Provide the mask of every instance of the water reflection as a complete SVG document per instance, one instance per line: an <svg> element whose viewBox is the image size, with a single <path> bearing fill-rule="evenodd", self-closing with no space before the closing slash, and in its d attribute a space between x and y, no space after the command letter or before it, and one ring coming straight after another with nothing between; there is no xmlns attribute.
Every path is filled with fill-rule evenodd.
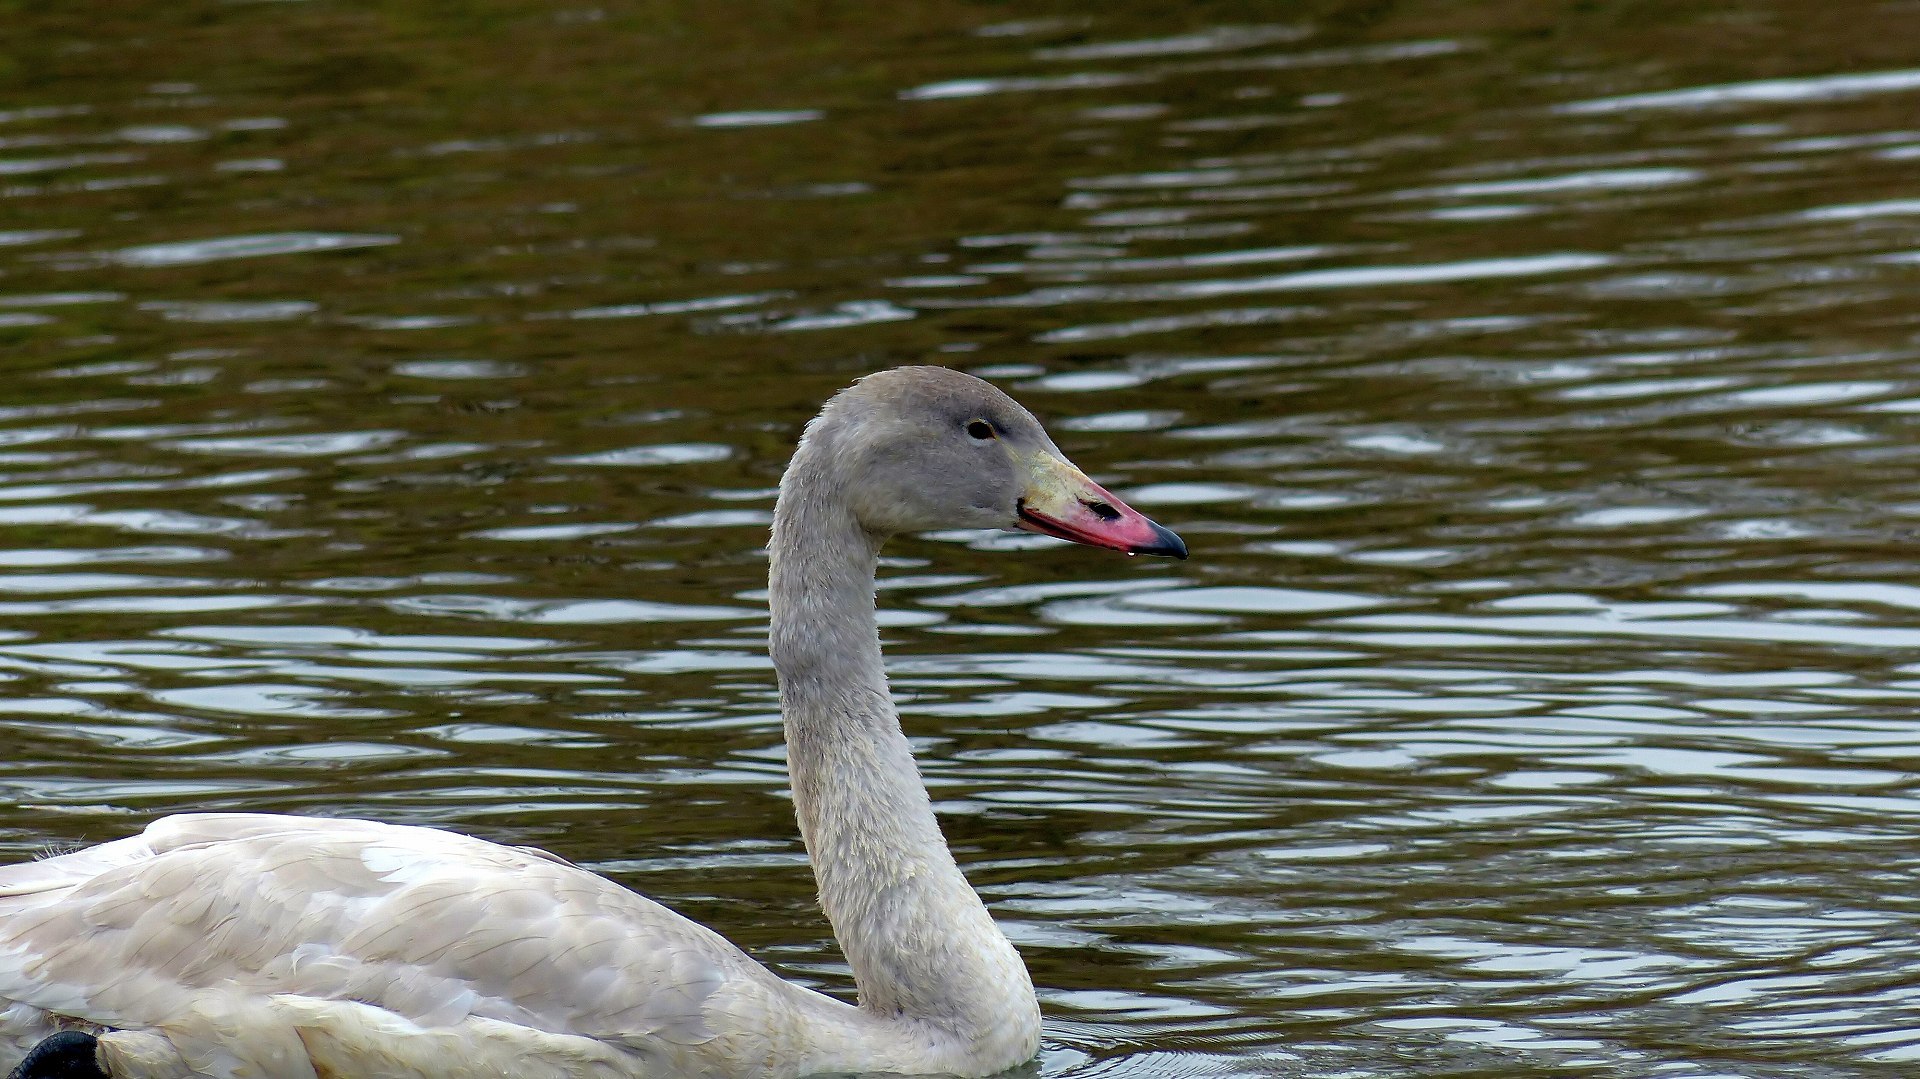
<svg viewBox="0 0 1920 1079"><path fill-rule="evenodd" d="M1040 537L957 532L902 540L883 563L880 606L905 720L961 859L1029 958L1048 1007L1047 1075L1898 1075L1920 1058L1913 1003L1916 638L1912 546L1916 322L1906 298L1920 234L1907 168L1920 149L1903 13L1747 1L1686 19L1415 4L1368 13L1311 3L1270 24L1124 4L1007 22L938 2L854 25L685 7L671 24L622 8L389 18L318 5L240 5L192 29L14 14L41 57L0 82L0 330L17 374L0 414L0 676L7 680L0 844L12 855L120 834L165 810L231 807L381 816L556 847L728 932L793 977L845 992L785 804L777 710L764 653L764 531L778 472L813 405L858 372L900 362L946 362L996 379L1048 417L1063 447L1103 483L1181 529L1197 557L1176 567L1100 559Z"/></svg>

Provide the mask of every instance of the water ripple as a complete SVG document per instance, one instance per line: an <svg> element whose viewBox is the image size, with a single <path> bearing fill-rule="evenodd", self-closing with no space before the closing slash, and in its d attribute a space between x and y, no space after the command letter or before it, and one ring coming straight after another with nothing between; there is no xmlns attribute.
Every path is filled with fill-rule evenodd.
<svg viewBox="0 0 1920 1079"><path fill-rule="evenodd" d="M390 235L289 232L281 233L231 236L208 239L140 245L106 253L100 257L115 264L133 267L166 267L192 265L223 260L374 247L399 243L399 237Z"/></svg>
<svg viewBox="0 0 1920 1079"><path fill-rule="evenodd" d="M101 9L98 64L42 64L34 100L0 112L1 192L34 212L0 234L0 327L15 391L0 408L0 631L1 843L10 858L124 832L162 811L237 808L380 816L549 847L646 889L811 985L851 993L786 806L777 690L765 649L766 530L780 470L818 401L874 367L941 362L988 376L1032 407L1088 473L1188 538L1190 562L1131 560L1032 535L966 530L897 538L883 553L877 597L895 695L959 860L1024 952L1045 1000L1045 1076L1325 1075L1898 1076L1920 1057L1914 1023L1915 652L1919 324L1906 297L1920 242L1905 11L1736 0L1699 26L1558 12L1558 46L1525 16L1480 5L1391 6L1304 23L1214 23L1204 12L1124 4L999 20L938 0L847 35L690 6L669 30L584 10L372 34L350 6L304 6L302 33L354 49L292 58L280 17L217 19L153 52L139 27ZM8 30L56 60L72 28L19 4ZM499 57L567 57L498 95Z"/></svg>

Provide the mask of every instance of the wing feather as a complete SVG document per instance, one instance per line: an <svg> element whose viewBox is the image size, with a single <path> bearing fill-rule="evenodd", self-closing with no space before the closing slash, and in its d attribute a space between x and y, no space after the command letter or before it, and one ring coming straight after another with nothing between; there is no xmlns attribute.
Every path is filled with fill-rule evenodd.
<svg viewBox="0 0 1920 1079"><path fill-rule="evenodd" d="M711 1017L729 1012L728 993L767 994L785 985L718 935L642 897L554 857L439 831L358 821L231 814L166 817L137 837L0 870L0 1008L15 1003L108 1026L164 1027L183 1001L212 990L360 1002L424 1026L444 1028L473 1018L619 1042L694 1045L714 1037Z"/></svg>

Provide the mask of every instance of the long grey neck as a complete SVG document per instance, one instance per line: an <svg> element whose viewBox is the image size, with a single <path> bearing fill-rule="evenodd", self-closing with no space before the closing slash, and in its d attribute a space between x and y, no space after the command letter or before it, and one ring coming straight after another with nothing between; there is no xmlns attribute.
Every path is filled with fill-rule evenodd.
<svg viewBox="0 0 1920 1079"><path fill-rule="evenodd" d="M854 973L862 1008L880 1017L928 1020L966 1041L1004 1038L1012 1027L1039 1022L1027 971L958 869L947 847L888 692L875 619L874 578L879 542L855 520L845 482L832 468L831 432L815 432L804 443L783 481L771 538L771 651L779 682L796 814L819 884L821 902Z"/></svg>

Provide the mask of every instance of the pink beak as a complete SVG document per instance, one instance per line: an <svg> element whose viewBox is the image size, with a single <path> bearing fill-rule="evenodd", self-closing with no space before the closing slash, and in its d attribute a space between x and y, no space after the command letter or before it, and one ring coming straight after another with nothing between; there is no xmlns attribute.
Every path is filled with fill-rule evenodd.
<svg viewBox="0 0 1920 1079"><path fill-rule="evenodd" d="M1165 555L1185 560L1188 548L1178 535L1143 515L1095 483L1070 464L1050 454L1039 453L1033 461L1034 481L1018 505L1018 528L1083 544L1135 554Z"/></svg>

